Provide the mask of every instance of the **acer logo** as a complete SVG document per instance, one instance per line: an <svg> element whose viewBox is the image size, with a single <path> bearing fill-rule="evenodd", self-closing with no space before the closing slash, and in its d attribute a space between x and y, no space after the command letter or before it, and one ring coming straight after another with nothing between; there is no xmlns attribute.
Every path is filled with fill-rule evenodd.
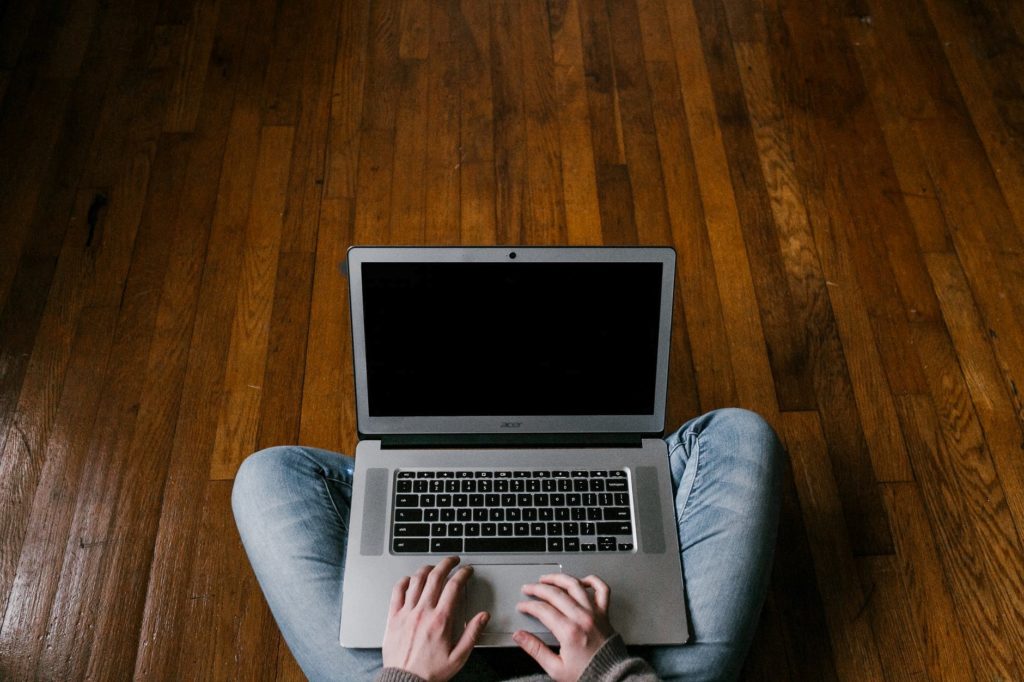
<svg viewBox="0 0 1024 682"><path fill-rule="evenodd" d="M521 426L522 422L501 422L501 428L517 428Z"/></svg>

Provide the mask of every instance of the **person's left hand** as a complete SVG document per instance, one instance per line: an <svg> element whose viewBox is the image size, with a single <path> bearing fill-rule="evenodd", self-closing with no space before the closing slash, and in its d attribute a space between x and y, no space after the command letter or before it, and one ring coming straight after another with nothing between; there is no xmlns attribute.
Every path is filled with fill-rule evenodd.
<svg viewBox="0 0 1024 682"><path fill-rule="evenodd" d="M394 587L382 648L383 666L401 669L414 674L429 682L449 680L463 667L489 618L488 612L479 612L467 623L464 631L456 643L452 642L452 632L457 603L472 572L472 567L464 566L446 582L446 577L459 561L458 557L446 557L436 566L424 565L411 577L405 577Z"/></svg>

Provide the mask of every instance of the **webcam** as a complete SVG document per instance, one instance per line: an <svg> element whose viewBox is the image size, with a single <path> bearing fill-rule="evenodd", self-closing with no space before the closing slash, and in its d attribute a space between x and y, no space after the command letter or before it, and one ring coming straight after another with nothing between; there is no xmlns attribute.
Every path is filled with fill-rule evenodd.
<svg viewBox="0 0 1024 682"><path fill-rule="evenodd" d="M508 256L509 258L514 260L515 259L517 254L513 251L514 252L510 252Z"/></svg>

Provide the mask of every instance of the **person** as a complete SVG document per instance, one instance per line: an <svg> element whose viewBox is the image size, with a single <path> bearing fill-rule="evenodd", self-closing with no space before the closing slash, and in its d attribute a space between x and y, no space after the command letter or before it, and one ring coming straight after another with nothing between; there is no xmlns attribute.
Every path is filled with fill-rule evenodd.
<svg viewBox="0 0 1024 682"><path fill-rule="evenodd" d="M544 624L560 642L557 653L528 632L518 631L513 639L530 658L553 680L734 680L739 674L759 619L771 568L778 522L783 449L774 431L759 415L732 407L694 417L667 438L691 639L679 646L627 647L614 629L614 596L599 576L548 575L522 588L524 599L516 608ZM472 569L466 565L451 573L459 558L449 557L423 568L394 586L382 649L347 649L337 644L353 469L352 458L311 447L284 446L265 449L250 455L239 468L232 492L232 507L243 546L286 643L308 679L314 680L377 680L384 682L460 679L502 679L524 667L515 660L516 649L473 649L489 614L475 613L460 634L453 614Z"/></svg>

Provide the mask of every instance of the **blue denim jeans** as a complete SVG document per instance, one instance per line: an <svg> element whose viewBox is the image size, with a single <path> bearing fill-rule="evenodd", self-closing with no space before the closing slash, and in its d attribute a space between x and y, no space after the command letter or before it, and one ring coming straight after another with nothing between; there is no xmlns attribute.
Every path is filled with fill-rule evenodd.
<svg viewBox="0 0 1024 682"><path fill-rule="evenodd" d="M648 660L663 679L728 680L737 677L756 627L769 576L777 529L783 449L771 427L755 413L738 409L723 409L692 419L667 438L691 634L690 643L678 646L638 647L631 649ZM293 655L310 680L358 680L372 678L382 666L380 650L342 648L338 643L340 608L354 460L336 452L288 445L260 451L245 459L235 479L231 502L241 539L272 612ZM511 672L540 672L523 666L525 654L511 649L476 650L459 677L466 679L496 679Z"/></svg>

